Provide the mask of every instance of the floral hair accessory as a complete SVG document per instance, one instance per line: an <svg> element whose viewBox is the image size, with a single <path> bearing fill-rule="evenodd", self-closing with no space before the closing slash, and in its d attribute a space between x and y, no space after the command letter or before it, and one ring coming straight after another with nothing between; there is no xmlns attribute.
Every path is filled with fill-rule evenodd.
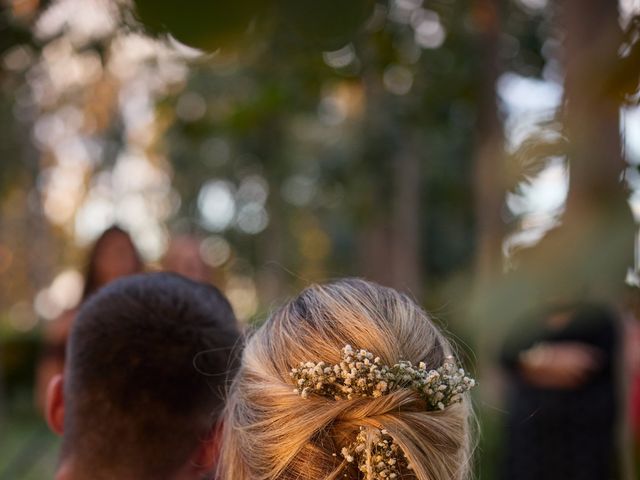
<svg viewBox="0 0 640 480"><path fill-rule="evenodd" d="M464 393L476 385L475 380L467 375L463 369L456 367L453 361L447 361L441 366L435 369L428 369L423 361L416 366L408 361L400 361L391 367L383 364L380 358L363 349L355 350L347 344L341 351L341 362L333 365L322 362L301 362L298 367L292 368L290 374L296 385L294 392L305 398L312 394L324 396L338 400L367 397L377 398L401 388L407 388L416 391L426 400L427 410L444 410L447 406L462 401ZM354 442L342 448L340 454L346 463L357 466L357 471L365 474L367 478L375 480L389 480L401 478L401 472L411 470L411 466L400 447L387 430L369 427L361 427Z"/></svg>
<svg viewBox="0 0 640 480"><path fill-rule="evenodd" d="M341 455L347 463L353 463L357 465L358 471L367 474L367 478L377 479L399 479L402 470L411 469L402 451L389 434L387 430L361 427L355 441L347 447L342 448Z"/></svg>
<svg viewBox="0 0 640 480"><path fill-rule="evenodd" d="M364 397L376 398L401 388L408 388L414 390L424 397L427 404L427 410L443 410L449 405L462 401L464 393L476 385L475 380L467 375L462 368L458 368L450 361L435 369L428 369L423 361L416 366L408 361L400 361L391 367L383 364L380 358L365 350L355 350L347 344L341 351L341 360L339 364L330 365L323 362L301 362L297 368L292 368L290 375L296 384L295 392L305 399L311 394L326 396L337 400Z"/></svg>

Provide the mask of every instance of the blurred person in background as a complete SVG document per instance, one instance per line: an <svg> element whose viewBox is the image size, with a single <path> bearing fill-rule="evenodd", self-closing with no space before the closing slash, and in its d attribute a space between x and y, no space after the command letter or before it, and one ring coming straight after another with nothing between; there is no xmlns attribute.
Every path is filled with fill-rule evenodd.
<svg viewBox="0 0 640 480"><path fill-rule="evenodd" d="M118 226L112 226L103 232L96 242L89 256L86 273L86 280L82 297L83 301L103 286L112 281L121 277L142 272L144 265L140 255L129 233Z"/></svg>
<svg viewBox="0 0 640 480"><path fill-rule="evenodd" d="M182 234L172 237L162 263L164 270L182 275L193 280L210 283L212 282L212 273L211 269L202 258L201 249L202 239L196 235L190 234Z"/></svg>
<svg viewBox="0 0 640 480"><path fill-rule="evenodd" d="M118 278L142 272L144 268L143 261L128 232L117 226L111 226L102 233L91 249L86 267L84 287L80 305L103 286ZM43 409L47 385L53 376L62 372L65 362L65 354L67 339L73 322L76 316L78 307L64 312L56 319L46 325L43 348L36 375L35 401L39 409Z"/></svg>
<svg viewBox="0 0 640 480"><path fill-rule="evenodd" d="M640 320L639 322L640 302L636 289L634 288L627 297L626 307L624 314L624 339L625 365L629 380L628 397L628 415L629 419L627 431L625 432L628 436L632 444L632 456L631 460L634 466L636 472L640 472Z"/></svg>
<svg viewBox="0 0 640 480"><path fill-rule="evenodd" d="M525 322L519 322L507 338L501 354L501 362L509 374L510 382L507 400L507 422L505 436L505 458L503 478L511 480L571 480L605 480L616 478L616 453L620 408L617 370L620 345L618 314L606 305L588 302L570 304L554 304L535 313Z"/></svg>
<svg viewBox="0 0 640 480"><path fill-rule="evenodd" d="M192 480L209 478L216 464L225 391L238 363L239 330L229 302L216 287L169 273L151 273L121 279L104 288L82 305L71 331L66 370L52 379L47 396L47 421L53 431L62 435L62 450L56 480Z"/></svg>

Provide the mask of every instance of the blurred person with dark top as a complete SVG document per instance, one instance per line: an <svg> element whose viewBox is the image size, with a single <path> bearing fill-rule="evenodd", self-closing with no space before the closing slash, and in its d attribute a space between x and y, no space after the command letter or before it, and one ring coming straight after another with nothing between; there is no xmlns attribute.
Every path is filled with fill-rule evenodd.
<svg viewBox="0 0 640 480"><path fill-rule="evenodd" d="M235 371L240 337L235 318L228 301L215 287L169 273L153 273L134 276L118 280L100 290L83 304L72 327L65 372L51 380L47 395L47 419L51 428L62 436L62 449L56 480L183 480L211 478L217 456L220 420L227 382Z"/></svg>
<svg viewBox="0 0 640 480"><path fill-rule="evenodd" d="M615 311L605 305L584 302L568 305L556 305L538 312L525 322L517 325L508 337L503 347L501 360L510 377L507 405L507 421L503 478L511 480L591 480L608 480L616 477L616 446L620 409L617 389L618 381L617 368L620 343L618 328L619 319Z"/></svg>
<svg viewBox="0 0 640 480"><path fill-rule="evenodd" d="M629 386L627 394L628 403L627 410L629 422L626 433L631 443L631 456L630 460L636 472L640 472L640 299L635 287L629 293L625 302L624 321L624 341L625 365Z"/></svg>
<svg viewBox="0 0 640 480"><path fill-rule="evenodd" d="M118 278L142 272L144 268L143 262L128 232L117 226L111 226L103 232L94 244L88 257L85 274L85 281L80 305L101 287ZM78 306L64 312L57 318L47 324L44 334L44 343L36 376L36 386L35 393L37 405L40 409L44 408L45 395L47 386L51 378L55 375L62 372L65 362L65 352L67 339L71 327L77 313Z"/></svg>

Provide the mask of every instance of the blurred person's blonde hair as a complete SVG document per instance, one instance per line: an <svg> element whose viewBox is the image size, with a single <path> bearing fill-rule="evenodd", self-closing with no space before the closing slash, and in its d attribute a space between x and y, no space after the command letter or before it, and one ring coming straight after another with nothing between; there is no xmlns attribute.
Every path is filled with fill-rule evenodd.
<svg viewBox="0 0 640 480"><path fill-rule="evenodd" d="M291 367L308 360L339 363L342 348L347 344L373 352L387 365L393 365L402 359L416 363L424 361L429 368L439 368L452 353L451 344L431 321L425 312L406 296L394 290L359 279L346 279L329 284L312 286L274 313L248 341L243 355L241 368L232 386L226 410L219 471L221 480L309 480L368 477L340 458L341 448L354 440L361 427L387 430L401 449L412 468L403 470L399 478L426 480L456 480L465 478L469 472L472 443L472 411L468 395L459 403L453 404L441 411L427 411L424 398L409 388L400 388L378 398L360 398L337 400L313 394L304 399L294 392L295 381L290 377Z"/></svg>

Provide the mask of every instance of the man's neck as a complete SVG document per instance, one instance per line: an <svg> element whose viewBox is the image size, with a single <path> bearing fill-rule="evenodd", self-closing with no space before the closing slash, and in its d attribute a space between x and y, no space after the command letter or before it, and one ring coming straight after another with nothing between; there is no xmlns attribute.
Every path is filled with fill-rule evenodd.
<svg viewBox="0 0 640 480"><path fill-rule="evenodd" d="M80 468L80 464L71 457L61 460L54 478L56 480L94 480L97 478L95 469ZM192 480L198 478L205 478L205 473L194 469L191 465L187 465L172 477L176 480ZM139 476L135 475L131 476L120 472L116 475L105 475L103 471L103 475L99 478L118 478L118 480L138 480Z"/></svg>
<svg viewBox="0 0 640 480"><path fill-rule="evenodd" d="M55 475L55 480L86 480L109 479L116 478L119 480L135 480L137 476L133 475L131 476L118 472L119 473L111 472L108 473L103 470L99 469L98 470L89 468L70 458L61 460Z"/></svg>

